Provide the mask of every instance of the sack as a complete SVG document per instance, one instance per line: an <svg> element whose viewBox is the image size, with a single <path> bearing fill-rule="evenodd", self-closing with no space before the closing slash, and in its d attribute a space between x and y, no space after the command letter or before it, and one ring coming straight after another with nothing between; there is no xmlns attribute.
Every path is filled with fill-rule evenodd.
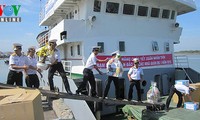
<svg viewBox="0 0 200 120"><path fill-rule="evenodd" d="M156 82L152 82L151 85L151 86L148 92L147 93L147 101L151 103L158 103L160 99L160 92L156 86Z"/></svg>

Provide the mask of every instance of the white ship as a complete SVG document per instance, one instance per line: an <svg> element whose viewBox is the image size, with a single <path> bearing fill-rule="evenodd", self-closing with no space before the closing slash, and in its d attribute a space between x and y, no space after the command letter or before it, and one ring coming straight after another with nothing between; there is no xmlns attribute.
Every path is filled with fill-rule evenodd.
<svg viewBox="0 0 200 120"><path fill-rule="evenodd" d="M101 51L98 56L98 58L103 59L107 57L110 57L112 52L118 50L122 56L122 62L125 69L123 76L125 80L124 87L125 85L124 94L126 99L129 84L127 76L127 72L132 64L132 59L136 57L140 59L140 65L144 70L144 79L147 80L147 86L143 88L143 99L145 99L148 88L149 89L151 81L156 81L160 90L162 95L167 95L169 92L169 87L173 84L176 79L184 79L189 76L180 75L177 77L175 73L182 74L176 71L176 63L174 53L174 44L180 43L180 38L182 31L181 23L178 23L177 16L191 12L196 10L196 6L194 0L47 0L45 4L42 5L40 16L40 26L47 26L47 30L40 33L37 38L40 47L44 46L48 41L50 39L58 39L57 43L58 47L61 51L62 60L66 63L66 71L68 71L73 79L73 75L81 75L86 61L90 54L92 46L101 46ZM102 115L112 113L116 111L116 106L110 105L103 105L101 112ZM107 77L105 73L103 76L96 74L96 78L102 80L102 88L100 88L99 94L102 94L102 89L104 89L104 82ZM106 74L105 63L98 63L98 65ZM112 86L108 96L110 97L114 97L113 86ZM54 81L55 85L60 86L60 85Z"/></svg>

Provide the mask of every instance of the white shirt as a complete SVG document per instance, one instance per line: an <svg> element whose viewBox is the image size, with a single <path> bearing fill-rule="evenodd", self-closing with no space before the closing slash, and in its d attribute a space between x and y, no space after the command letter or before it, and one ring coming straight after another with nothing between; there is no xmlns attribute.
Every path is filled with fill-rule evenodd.
<svg viewBox="0 0 200 120"><path fill-rule="evenodd" d="M14 69L10 66L12 65L21 66L28 65L28 60L27 56L23 55L19 56L18 55L14 53L14 54L11 55L9 59L9 69L17 72L21 72L24 70L22 69Z"/></svg>
<svg viewBox="0 0 200 120"><path fill-rule="evenodd" d="M179 84L175 84L174 86L176 89L177 90L182 93L187 94L189 94L189 87L188 87L184 85Z"/></svg>
<svg viewBox="0 0 200 120"><path fill-rule="evenodd" d="M114 59L116 58L111 58L106 64L107 71L107 75L115 77L122 77L123 70L123 66L120 60ZM118 71L116 71L118 68L120 73L119 74L115 73Z"/></svg>
<svg viewBox="0 0 200 120"><path fill-rule="evenodd" d="M136 80L141 80L141 75L144 75L142 68L138 67L139 68L131 67L128 72L129 76L130 74L131 79Z"/></svg>
<svg viewBox="0 0 200 120"><path fill-rule="evenodd" d="M91 69L92 70L94 65L96 65L97 61L97 59L94 53L91 53L91 54L87 60L85 67L86 68Z"/></svg>
<svg viewBox="0 0 200 120"><path fill-rule="evenodd" d="M33 66L34 67L38 66L37 65L37 59L35 57L27 56L29 61L29 65ZM32 69L28 69L27 72L28 75L35 74L37 73L37 71Z"/></svg>
<svg viewBox="0 0 200 120"><path fill-rule="evenodd" d="M53 53L49 55L48 56L49 62L52 63L54 63L57 59L58 61L56 62L61 62L60 53L61 52L57 49L55 49Z"/></svg>

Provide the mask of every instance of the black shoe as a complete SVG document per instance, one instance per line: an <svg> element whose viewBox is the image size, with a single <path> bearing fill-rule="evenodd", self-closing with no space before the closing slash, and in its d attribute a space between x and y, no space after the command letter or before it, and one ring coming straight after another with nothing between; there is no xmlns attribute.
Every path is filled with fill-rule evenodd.
<svg viewBox="0 0 200 120"><path fill-rule="evenodd" d="M99 95L98 97L95 93L93 96L92 94L92 97L99 98Z"/></svg>
<svg viewBox="0 0 200 120"><path fill-rule="evenodd" d="M69 90L67 90L67 93L70 95L74 94Z"/></svg>
<svg viewBox="0 0 200 120"><path fill-rule="evenodd" d="M80 95L80 91L78 90L76 90L76 95Z"/></svg>

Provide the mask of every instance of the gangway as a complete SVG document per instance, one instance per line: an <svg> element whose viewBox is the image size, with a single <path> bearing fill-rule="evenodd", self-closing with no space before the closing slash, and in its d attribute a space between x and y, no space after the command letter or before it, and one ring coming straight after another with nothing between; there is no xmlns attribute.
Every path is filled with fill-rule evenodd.
<svg viewBox="0 0 200 120"><path fill-rule="evenodd" d="M145 102L139 102L135 101L119 100L110 98L108 99L103 99L100 97L94 97L83 95L70 94L62 92L53 92L49 90L39 89L42 94L42 95L55 98L63 98L67 99L82 100L95 102L106 103L116 105L132 105L149 106L161 105L164 103L156 103L156 104ZM19 87L17 88L31 89L32 89L32 88L17 86L9 85L1 83L0 84L0 89L9 89Z"/></svg>

